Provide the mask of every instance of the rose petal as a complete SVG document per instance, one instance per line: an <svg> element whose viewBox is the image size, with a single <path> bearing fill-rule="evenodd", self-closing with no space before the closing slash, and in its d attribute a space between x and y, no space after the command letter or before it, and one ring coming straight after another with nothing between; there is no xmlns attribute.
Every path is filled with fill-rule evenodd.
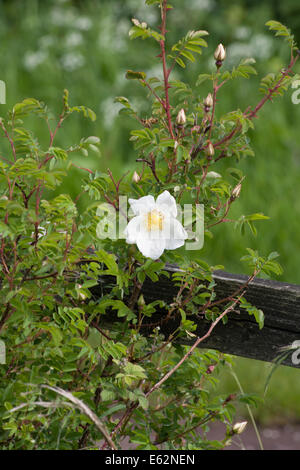
<svg viewBox="0 0 300 470"><path fill-rule="evenodd" d="M137 200L135 199L129 199L129 203L134 215L141 215L146 213L154 209L155 207L155 201L153 196L152 195L148 195L148 196L141 197L141 198Z"/></svg>
<svg viewBox="0 0 300 470"><path fill-rule="evenodd" d="M158 209L158 210L162 210L164 213L168 214L173 217L177 217L177 210L176 201L174 197L166 190L156 198L156 205Z"/></svg>
<svg viewBox="0 0 300 470"><path fill-rule="evenodd" d="M126 237L126 242L129 243L136 243L137 238L141 237L142 230L143 224L142 225L143 217L141 216L136 216L131 219L127 225L124 231L124 233Z"/></svg>
<svg viewBox="0 0 300 470"><path fill-rule="evenodd" d="M184 241L188 238L188 234L179 221L173 218L169 221L168 233L166 230L165 234L167 238L165 239L166 245L166 249L175 249L180 247L184 245Z"/></svg>
<svg viewBox="0 0 300 470"><path fill-rule="evenodd" d="M163 254L165 247L165 240L163 239L147 239L146 237L142 237L137 240L137 244L138 248L144 256L150 258L154 260L158 259Z"/></svg>

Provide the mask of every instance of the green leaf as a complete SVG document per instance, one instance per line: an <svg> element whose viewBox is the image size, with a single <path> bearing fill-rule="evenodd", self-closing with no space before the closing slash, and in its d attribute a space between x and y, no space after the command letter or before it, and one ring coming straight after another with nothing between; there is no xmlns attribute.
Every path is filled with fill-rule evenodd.
<svg viewBox="0 0 300 470"><path fill-rule="evenodd" d="M59 328L56 326L52 324L50 324L41 322L36 324L36 327L46 331L49 331L52 337L54 344L57 346L61 343L63 339L63 335Z"/></svg>
<svg viewBox="0 0 300 470"><path fill-rule="evenodd" d="M255 318L257 323L258 323L259 327L259 329L262 329L264 325L264 314L262 310L258 309L254 312L254 314Z"/></svg>
<svg viewBox="0 0 300 470"><path fill-rule="evenodd" d="M108 401L112 402L115 399L116 395L112 390L105 389L101 391L101 400L104 401Z"/></svg>
<svg viewBox="0 0 300 470"><path fill-rule="evenodd" d="M186 36L174 45L171 50L173 52L167 57L174 61L184 68L185 67L185 63L183 59L184 58L194 63L195 58L192 52L199 54L202 54L202 48L207 46L207 42L201 37L208 34L208 32L203 30L197 31L189 31Z"/></svg>
<svg viewBox="0 0 300 470"><path fill-rule="evenodd" d="M47 109L44 103L40 102L34 98L26 98L21 102L16 104L13 108L12 112L15 119L27 116L29 114L37 114L43 116L47 116Z"/></svg>
<svg viewBox="0 0 300 470"><path fill-rule="evenodd" d="M284 40L288 42L291 48L295 50L297 49L297 45L295 41L294 40L294 35L292 35L290 29L289 29L284 25L278 21L273 20L269 20L271 21L265 22L266 26L268 26L270 30L275 31L276 31L275 36L279 36L284 37Z"/></svg>
<svg viewBox="0 0 300 470"><path fill-rule="evenodd" d="M265 214L259 213L253 213L255 214L248 215L246 216L246 220L250 221L259 220L266 220L270 218L270 217L263 215Z"/></svg>
<svg viewBox="0 0 300 470"><path fill-rule="evenodd" d="M206 73L198 75L197 81L196 82L196 86L200 86L203 82L207 80L211 80L212 78L211 74L207 74Z"/></svg>
<svg viewBox="0 0 300 470"><path fill-rule="evenodd" d="M93 144L96 145L100 143L100 138L96 136L89 136L89 137L85 139L85 142L89 144Z"/></svg>
<svg viewBox="0 0 300 470"><path fill-rule="evenodd" d="M108 410L101 414L101 416L102 418L108 416L110 416L117 413L126 408L126 405L124 403L120 403L110 407Z"/></svg>
<svg viewBox="0 0 300 470"><path fill-rule="evenodd" d="M68 112L69 114L74 112L81 113L85 116L84 117L88 118L92 121L95 121L96 119L96 115L94 111L89 108L85 106L74 106L70 108L69 108Z"/></svg>
<svg viewBox="0 0 300 470"><path fill-rule="evenodd" d="M51 147L48 149L48 153L51 154L53 154L57 159L61 160L65 160L69 157L68 156L67 152L63 149L56 147Z"/></svg>
<svg viewBox="0 0 300 470"><path fill-rule="evenodd" d="M134 25L131 29L130 28L129 35L130 39L140 38L144 40L150 38L152 38L159 42L160 40L164 40L164 36L156 31L148 27L147 23L143 22L141 22L135 18L133 18L132 21Z"/></svg>
<svg viewBox="0 0 300 470"><path fill-rule="evenodd" d="M146 74L143 72L137 72L130 70L128 70L125 75L126 79L131 80L145 80L146 78Z"/></svg>

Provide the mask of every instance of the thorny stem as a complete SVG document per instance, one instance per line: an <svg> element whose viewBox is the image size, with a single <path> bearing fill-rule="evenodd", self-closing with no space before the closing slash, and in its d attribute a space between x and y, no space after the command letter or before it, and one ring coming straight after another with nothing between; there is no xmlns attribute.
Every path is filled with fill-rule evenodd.
<svg viewBox="0 0 300 470"><path fill-rule="evenodd" d="M8 133L8 132L1 118L0 120L0 125L4 133L10 144L12 150L14 161L16 161L16 152L15 147L13 141Z"/></svg>
<svg viewBox="0 0 300 470"><path fill-rule="evenodd" d="M215 80L214 79L213 90L213 103L211 115L210 122L209 135L209 139L210 141L212 130L215 113L216 103L216 97L218 89L218 73Z"/></svg>
<svg viewBox="0 0 300 470"><path fill-rule="evenodd" d="M167 0L163 0L163 2L161 5L161 16L162 20L161 27L161 33L164 38L160 40L161 56L163 68L164 84L165 95L164 106L167 118L168 128L171 138L175 140L172 123L170 111L169 92L170 87L169 82L170 69L167 69L166 58L165 42L166 30L167 4Z"/></svg>
<svg viewBox="0 0 300 470"><path fill-rule="evenodd" d="M255 277L259 274L260 270L255 270L253 273L244 284L237 289L229 296L225 298L212 302L209 300L203 307L200 311L199 314L204 313L207 308L210 308L214 306L219 305L225 302L230 301L231 301L242 292L243 292L243 296L246 289L247 289L250 283Z"/></svg>
<svg viewBox="0 0 300 470"><path fill-rule="evenodd" d="M230 207L232 203L234 200L228 199L225 204L226 207L224 215L220 219L213 223L207 226L207 229L211 228L211 227L219 224L226 221L227 220L226 218L230 209Z"/></svg>
<svg viewBox="0 0 300 470"><path fill-rule="evenodd" d="M142 162L148 165L151 170L154 177L159 184L161 184L161 181L160 181L156 172L155 158L153 153L150 154L151 161L150 161L146 159L140 158L136 159L136 162Z"/></svg>
<svg viewBox="0 0 300 470"><path fill-rule="evenodd" d="M257 117L257 113L267 101L272 99L272 97L274 94L279 88L284 79L288 76L295 64L299 57L299 54L294 57L292 56L291 60L287 68L281 72L281 77L278 81L274 86L273 88L269 89L269 90L268 94L264 96L261 100L256 106L255 108L248 113L244 113L247 118L251 119L255 117Z"/></svg>
<svg viewBox="0 0 300 470"><path fill-rule="evenodd" d="M261 100L257 104L253 110L249 109L249 107L245 110L243 114L246 118L251 119L256 118L257 114L267 101L272 101L272 97L280 87L283 81L289 74L292 70L295 64L299 57L299 53L294 57L292 56L289 64L287 68L283 71L282 71L280 79L277 82ZM218 148L227 143L240 131L242 127L241 124L237 124L230 132L221 139L213 144L214 148ZM219 85L214 85L214 101L211 119L211 124L212 124L215 111L216 94L219 89L226 81L222 81ZM201 146L201 144L196 149L192 148L191 152L192 159L201 150L205 149L207 145ZM202 169L196 169L192 174L196 174L202 171ZM212 125L209 129L209 137L211 134ZM215 161L219 159L217 158Z"/></svg>
<svg viewBox="0 0 300 470"><path fill-rule="evenodd" d="M6 306L5 310L2 317L0 321L0 332L1 332L5 323L10 317L14 312L16 309L12 307L10 303L7 303Z"/></svg>
<svg viewBox="0 0 300 470"><path fill-rule="evenodd" d="M153 95L163 107L164 109L165 107L165 102L159 97L155 91L149 84L146 80L141 80L141 81L150 91Z"/></svg>
<svg viewBox="0 0 300 470"><path fill-rule="evenodd" d="M115 341L105 333L99 326L96 322L97 321L92 321L91 324L93 327L99 331L101 335L102 335L107 339L111 341Z"/></svg>
<svg viewBox="0 0 300 470"><path fill-rule="evenodd" d="M65 118L65 112L63 111L60 116L59 119L59 120L53 132L51 130L50 126L47 127L49 127L50 137L49 147L50 149L53 145L54 139L57 133L57 132L61 126ZM46 164L47 162L53 158L54 158L54 155L52 155L48 152L46 155L44 160L40 163L39 168L40 168Z"/></svg>
<svg viewBox="0 0 300 470"><path fill-rule="evenodd" d="M288 66L285 70L281 72L281 76L273 88L269 89L269 91L257 104L253 110L249 110L249 108L243 113L246 118L251 119L256 118L258 112L264 105L267 101L272 100L273 95L279 88L283 81L289 74L292 70L299 57L299 54L294 57L292 56L291 60ZM225 136L219 141L214 144L214 148L220 147L222 145L232 139L235 134L240 131L242 125L238 124L230 133Z"/></svg>

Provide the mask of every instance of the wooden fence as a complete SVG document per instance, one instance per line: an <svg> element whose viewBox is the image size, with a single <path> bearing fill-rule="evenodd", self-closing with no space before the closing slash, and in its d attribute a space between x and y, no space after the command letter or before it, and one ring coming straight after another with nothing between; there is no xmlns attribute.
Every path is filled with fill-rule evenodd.
<svg viewBox="0 0 300 470"><path fill-rule="evenodd" d="M207 339L200 343L199 347L218 350L222 352L263 361L272 362L282 353L282 349L298 340L299 344L299 355L297 351L291 351L281 364L300 368L300 327L300 286L277 281L260 279L256 278L250 283L244 296L249 302L264 312L265 320L264 327L260 330L254 317L241 309L237 308L228 314L228 321L226 325L221 322L217 324L212 333ZM168 303L172 302L178 290L171 279L164 276L158 282L154 283L149 280L145 281L142 291L146 301L163 300ZM231 295L249 279L242 275L236 275L221 271L215 271L214 276L216 283L215 290L218 298L222 299ZM164 322L164 312L157 312L151 318L152 324L156 322L161 325L161 331L167 336L175 330L179 324L180 319L172 319ZM211 323L203 317L196 319L192 318L197 324L197 329L194 333L201 338L207 332ZM181 342L185 344L192 345L195 341L195 337ZM171 274L176 268L168 267Z"/></svg>

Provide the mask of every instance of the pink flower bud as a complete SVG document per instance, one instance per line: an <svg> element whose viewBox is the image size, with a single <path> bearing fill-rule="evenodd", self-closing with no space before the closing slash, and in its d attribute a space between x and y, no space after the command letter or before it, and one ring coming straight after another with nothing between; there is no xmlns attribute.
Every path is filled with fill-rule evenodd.
<svg viewBox="0 0 300 470"><path fill-rule="evenodd" d="M206 149L206 152L209 157L213 157L215 153L213 144L210 141Z"/></svg>
<svg viewBox="0 0 300 470"><path fill-rule="evenodd" d="M182 108L178 113L177 117L176 118L176 123L179 125L184 125L186 122L186 117L184 109Z"/></svg>
<svg viewBox="0 0 300 470"><path fill-rule="evenodd" d="M223 45L220 43L217 47L214 54L215 59L219 62L223 62L225 60L226 56L226 51Z"/></svg>
<svg viewBox="0 0 300 470"><path fill-rule="evenodd" d="M233 200L237 199L240 195L241 190L242 186L240 182L239 184L235 186L235 187L232 191L230 199L233 201Z"/></svg>
<svg viewBox="0 0 300 470"><path fill-rule="evenodd" d="M139 182L141 178L139 174L135 171L134 172L132 179L133 182L137 183Z"/></svg>
<svg viewBox="0 0 300 470"><path fill-rule="evenodd" d="M211 93L209 93L204 101L204 103L205 107L209 108L213 106L213 97Z"/></svg>

